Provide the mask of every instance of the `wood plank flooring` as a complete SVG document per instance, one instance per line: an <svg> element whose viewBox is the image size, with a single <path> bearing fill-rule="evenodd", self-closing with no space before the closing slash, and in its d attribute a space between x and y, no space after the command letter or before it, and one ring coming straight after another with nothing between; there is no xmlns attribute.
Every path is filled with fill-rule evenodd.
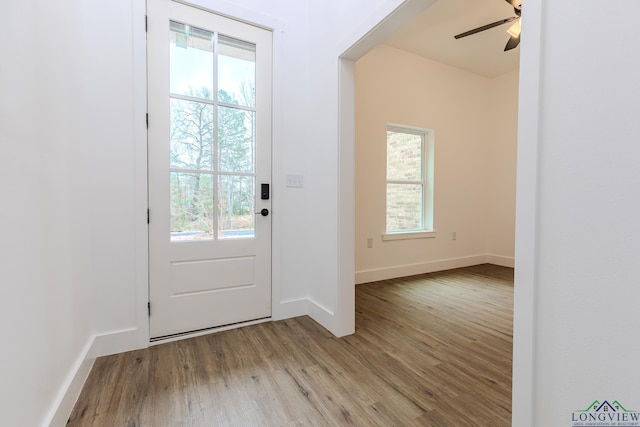
<svg viewBox="0 0 640 427"><path fill-rule="evenodd" d="M308 317L266 323L101 358L97 360L68 422L67 426L194 426L511 426L511 378L513 270L490 264L356 286L356 334L337 339Z"/></svg>

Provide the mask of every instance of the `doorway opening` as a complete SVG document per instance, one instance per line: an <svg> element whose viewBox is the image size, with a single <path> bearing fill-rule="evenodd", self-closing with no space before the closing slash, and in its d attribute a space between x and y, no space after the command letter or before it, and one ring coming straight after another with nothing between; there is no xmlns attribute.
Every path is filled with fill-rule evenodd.
<svg viewBox="0 0 640 427"><path fill-rule="evenodd" d="M518 238L515 243L519 259L511 261L517 266L514 321L514 352L513 419L524 425L530 425L532 410L534 362L533 354L534 308L535 292L533 270L535 263L535 209L536 205L535 186L537 179L538 95L541 10L534 5L527 13L527 38L520 48L522 52L520 61L523 71L519 73L518 99L517 176L516 189L518 196L516 212ZM345 49L340 61L340 234L340 254L345 255L356 253L356 245L369 243L367 235L362 243L354 238L356 206L353 200L356 193L356 181L350 177L354 176L356 162L355 153L356 117L355 92L356 62L396 31L411 21L412 17L423 11L435 2L427 0L406 1L397 9L377 21L374 17L360 28L363 37ZM340 270L339 305L346 308L339 313L348 312L349 300L353 298L354 275L356 271L355 258L340 256ZM347 318L342 323L347 324Z"/></svg>

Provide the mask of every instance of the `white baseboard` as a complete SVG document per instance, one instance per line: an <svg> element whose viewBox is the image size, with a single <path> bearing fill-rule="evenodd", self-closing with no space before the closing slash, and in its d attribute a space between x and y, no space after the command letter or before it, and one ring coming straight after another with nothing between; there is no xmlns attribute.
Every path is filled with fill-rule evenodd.
<svg viewBox="0 0 640 427"><path fill-rule="evenodd" d="M101 334L96 336L92 347L90 355L95 358L148 347L149 345L149 341L148 337L141 341L138 328L132 328Z"/></svg>
<svg viewBox="0 0 640 427"><path fill-rule="evenodd" d="M333 311L310 299L308 299L308 311L307 313L311 318L333 334L338 336L338 332L336 328L336 317Z"/></svg>
<svg viewBox="0 0 640 427"><path fill-rule="evenodd" d="M308 314L309 300L306 298L300 298L291 300L283 301L273 307L272 312L272 318L275 322L275 320L281 320L296 317L302 316Z"/></svg>
<svg viewBox="0 0 640 427"><path fill-rule="evenodd" d="M333 311L329 309L309 298L300 298L302 299L291 300L280 303L278 307L274 307L274 311L273 320L280 320L307 315L334 335L339 336L339 331L336 327L336 317Z"/></svg>
<svg viewBox="0 0 640 427"><path fill-rule="evenodd" d="M80 354L64 382L46 420L50 422L43 424L52 427L61 427L65 426L87 378L95 361L95 357L90 356L92 347L95 341L93 336L91 337Z"/></svg>
<svg viewBox="0 0 640 427"><path fill-rule="evenodd" d="M487 263L510 267L513 267L514 263L513 258L487 254L464 257L433 261L422 263L412 264L360 271L355 273L355 283L358 284L409 276L465 267Z"/></svg>
<svg viewBox="0 0 640 427"><path fill-rule="evenodd" d="M514 268L515 264L515 262L514 257L509 257L497 255L489 254L485 257L487 257L487 261L485 262L492 264L500 266Z"/></svg>
<svg viewBox="0 0 640 427"><path fill-rule="evenodd" d="M148 342L145 344L141 342L138 329L134 328L93 336L89 339L72 368L67 378L60 389L59 394L48 417L49 422L44 424L50 427L60 427L65 426L70 415L97 357L118 353L148 346Z"/></svg>

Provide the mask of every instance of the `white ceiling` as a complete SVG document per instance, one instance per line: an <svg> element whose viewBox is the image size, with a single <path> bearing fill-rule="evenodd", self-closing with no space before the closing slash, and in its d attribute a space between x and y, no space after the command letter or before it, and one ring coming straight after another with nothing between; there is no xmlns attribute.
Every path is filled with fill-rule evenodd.
<svg viewBox="0 0 640 427"><path fill-rule="evenodd" d="M438 0L411 22L388 39L385 44L447 64L489 77L495 77L519 67L520 46L504 53L504 47L510 37L506 32L511 24L505 24L480 33L456 40L454 35L515 15L513 7L504 0Z"/></svg>

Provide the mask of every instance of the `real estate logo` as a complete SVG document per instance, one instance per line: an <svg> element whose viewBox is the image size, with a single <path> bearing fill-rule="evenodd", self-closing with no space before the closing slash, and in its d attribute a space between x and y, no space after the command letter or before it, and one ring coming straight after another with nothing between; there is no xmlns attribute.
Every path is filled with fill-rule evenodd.
<svg viewBox="0 0 640 427"><path fill-rule="evenodd" d="M602 402L596 400L584 410L577 410L572 413L571 426L575 427L598 426L640 426L640 411L626 409L620 402L616 400L611 403L606 400Z"/></svg>

